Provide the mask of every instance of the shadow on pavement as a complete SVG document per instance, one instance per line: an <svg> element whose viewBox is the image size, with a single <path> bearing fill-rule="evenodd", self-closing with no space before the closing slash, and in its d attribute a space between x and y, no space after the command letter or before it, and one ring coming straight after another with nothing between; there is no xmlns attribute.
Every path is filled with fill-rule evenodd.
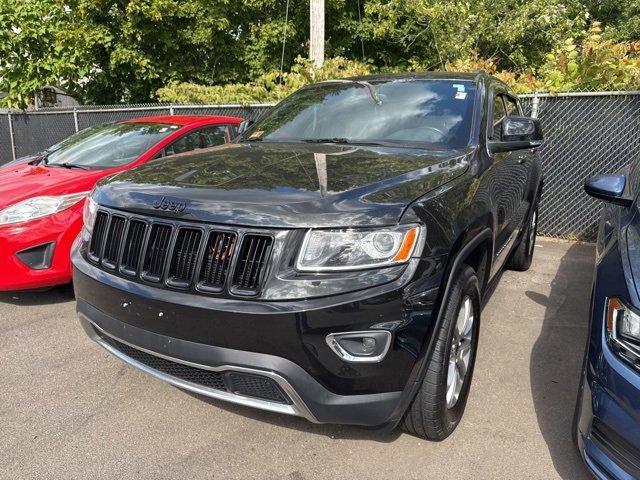
<svg viewBox="0 0 640 480"><path fill-rule="evenodd" d="M320 424L314 424L302 418L258 410L248 407L228 403L183 390L186 393L200 400L208 403L213 407L220 408L232 413L258 421L268 423L275 426L297 430L306 433L325 436L334 439L345 439L373 441L383 443L389 443L395 441L402 433L398 427L392 431L385 429L374 429L344 425Z"/></svg>
<svg viewBox="0 0 640 480"><path fill-rule="evenodd" d="M4 303L27 306L32 305L49 305L67 302L75 299L72 285L68 284L47 289L32 291L0 292L0 303Z"/></svg>
<svg viewBox="0 0 640 480"><path fill-rule="evenodd" d="M560 477L566 480L585 479L590 478L575 448L571 430L580 373L587 335L590 293L594 258L593 246L574 243L561 258L555 276L551 282L549 297L534 291L525 292L530 299L546 308L541 332L533 347L530 362L531 391L540 430L549 450L554 466Z"/></svg>

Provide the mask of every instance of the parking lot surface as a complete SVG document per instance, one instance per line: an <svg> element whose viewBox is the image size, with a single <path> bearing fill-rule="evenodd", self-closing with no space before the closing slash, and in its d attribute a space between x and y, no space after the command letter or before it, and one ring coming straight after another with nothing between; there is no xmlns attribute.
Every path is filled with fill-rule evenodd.
<svg viewBox="0 0 640 480"><path fill-rule="evenodd" d="M593 246L540 239L530 272L505 272L482 314L480 345L470 398L462 423L452 436L440 443L431 443L397 431L389 433L343 426L315 425L304 420L234 406L190 394L138 372L105 352L86 337L76 320L72 289L65 287L39 293L0 294L0 479L142 479L281 478L290 479L361 478L588 479L571 440L571 423L587 331L589 294L594 257Z"/></svg>

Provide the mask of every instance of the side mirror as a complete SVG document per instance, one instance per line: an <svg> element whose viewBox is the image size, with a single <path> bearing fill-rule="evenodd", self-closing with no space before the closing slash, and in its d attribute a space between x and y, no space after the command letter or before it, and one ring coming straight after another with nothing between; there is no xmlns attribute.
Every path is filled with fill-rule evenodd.
<svg viewBox="0 0 640 480"><path fill-rule="evenodd" d="M634 200L624 195L625 187L627 179L625 175L619 174L601 175L595 176L587 180L584 185L585 192L589 195L600 200L610 203L623 206L630 206Z"/></svg>
<svg viewBox="0 0 640 480"><path fill-rule="evenodd" d="M535 148L541 146L544 140L541 125L538 119L530 118L532 117L508 116L502 120L502 138L498 141L492 141L488 143L489 150L493 153Z"/></svg>
<svg viewBox="0 0 640 480"><path fill-rule="evenodd" d="M243 120L239 125L237 131L239 136L240 135L241 135L249 129L255 122L252 120Z"/></svg>

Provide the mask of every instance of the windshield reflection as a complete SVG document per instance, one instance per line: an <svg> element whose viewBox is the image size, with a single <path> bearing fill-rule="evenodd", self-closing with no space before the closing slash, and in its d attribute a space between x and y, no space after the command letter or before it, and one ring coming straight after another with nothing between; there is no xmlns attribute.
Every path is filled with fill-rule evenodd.
<svg viewBox="0 0 640 480"><path fill-rule="evenodd" d="M179 125L155 123L139 123L119 123L93 126L86 129L53 146L46 154L44 161L48 166L61 166L93 169L112 168L128 164L133 161L158 142L178 129Z"/></svg>
<svg viewBox="0 0 640 480"><path fill-rule="evenodd" d="M339 81L323 82L301 89L276 106L262 121L252 127L245 135L246 140L281 141L323 141L329 143L370 143L379 142L403 144L417 144L439 148L463 148L469 144L475 93L475 85L472 81L448 80L395 80L382 82Z"/></svg>

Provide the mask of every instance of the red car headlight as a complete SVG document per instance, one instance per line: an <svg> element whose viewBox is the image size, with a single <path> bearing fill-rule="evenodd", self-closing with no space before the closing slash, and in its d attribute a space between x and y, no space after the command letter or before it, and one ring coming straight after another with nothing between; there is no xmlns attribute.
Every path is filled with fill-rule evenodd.
<svg viewBox="0 0 640 480"><path fill-rule="evenodd" d="M10 224L24 222L51 215L66 209L76 204L85 198L89 192L82 192L73 194L58 196L41 196L28 199L10 206L0 212L0 226Z"/></svg>

